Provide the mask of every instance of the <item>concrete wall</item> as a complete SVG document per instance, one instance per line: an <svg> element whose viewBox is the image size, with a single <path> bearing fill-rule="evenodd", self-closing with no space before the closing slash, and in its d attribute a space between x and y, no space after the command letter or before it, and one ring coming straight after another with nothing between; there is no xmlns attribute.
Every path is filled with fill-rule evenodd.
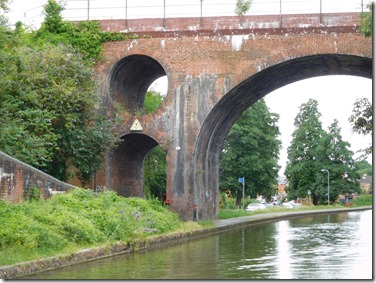
<svg viewBox="0 0 376 283"><path fill-rule="evenodd" d="M34 188L39 188L41 197L45 199L56 193L63 192L67 190L75 188L74 186L60 181L49 175L6 154L0 151L0 199L5 199L14 202L19 202L23 201L26 194Z"/></svg>

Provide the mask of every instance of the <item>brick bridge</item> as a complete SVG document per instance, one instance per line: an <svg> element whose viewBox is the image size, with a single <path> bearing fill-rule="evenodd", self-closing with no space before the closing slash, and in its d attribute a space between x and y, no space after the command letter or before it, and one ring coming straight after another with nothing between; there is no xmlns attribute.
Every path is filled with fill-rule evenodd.
<svg viewBox="0 0 376 283"><path fill-rule="evenodd" d="M259 28L183 31L148 31L153 37L105 43L103 60L97 64L95 70L102 84L102 99L109 112L113 111L115 103L122 105L124 111L121 115L122 123L120 135L123 141L120 146L106 157L104 167L96 174L96 185L115 189L120 195L143 197L143 161L146 155L153 147L159 145L167 152L167 196L171 201L171 209L179 213L182 219L191 220L193 216L193 206L197 205L198 219L213 219L217 217L219 204L218 181L218 163L221 147L232 125L243 112L260 98L281 87L303 79L328 75L350 75L372 78L372 40L358 33L355 25L339 26L315 26L309 27ZM161 107L155 113L143 115L145 93L152 82L163 75L168 77L168 92ZM107 21L105 30L109 30Z"/></svg>

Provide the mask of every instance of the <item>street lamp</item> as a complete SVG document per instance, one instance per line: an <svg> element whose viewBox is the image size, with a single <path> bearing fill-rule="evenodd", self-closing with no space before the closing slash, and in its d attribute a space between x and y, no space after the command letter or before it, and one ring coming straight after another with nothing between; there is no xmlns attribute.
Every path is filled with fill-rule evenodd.
<svg viewBox="0 0 376 283"><path fill-rule="evenodd" d="M328 176L328 206L330 202L329 199L329 171L325 169L321 169L322 172L327 172Z"/></svg>

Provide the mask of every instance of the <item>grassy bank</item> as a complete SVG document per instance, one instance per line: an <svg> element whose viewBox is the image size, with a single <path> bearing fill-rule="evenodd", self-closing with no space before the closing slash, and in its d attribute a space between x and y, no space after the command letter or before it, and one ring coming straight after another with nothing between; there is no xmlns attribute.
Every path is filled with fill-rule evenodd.
<svg viewBox="0 0 376 283"><path fill-rule="evenodd" d="M155 200L147 200L136 198L124 198L111 191L96 193L91 190L76 189L65 194L57 195L47 200L41 200L27 201L16 205L5 201L0 201L0 266L4 266L27 261L46 258L52 256L74 253L82 249L110 245L120 241L131 246L136 240L143 240L150 236L165 234L174 232L178 233L213 226L212 221L192 222L182 222L176 214L170 211L168 207L162 206L160 202ZM219 218L223 219L262 213L285 211L291 211L291 209L280 207L271 208L252 212L236 209L220 209ZM354 200L351 206L372 206L372 195L365 195ZM337 204L329 206L304 207L293 210L322 209L344 207L344 205Z"/></svg>
<svg viewBox="0 0 376 283"><path fill-rule="evenodd" d="M219 212L219 219L227 219L231 218L251 215L258 214L262 214L275 212L292 211L292 209L281 206L276 206L265 209L256 210L251 212L243 209L221 209ZM356 198L351 202L350 207L372 206L372 195L361 195ZM347 207L343 204L339 203L335 203L331 205L303 206L299 208L294 208L293 211L310 210L331 209Z"/></svg>
<svg viewBox="0 0 376 283"><path fill-rule="evenodd" d="M28 201L20 204L11 204L5 201L0 201L0 266L4 266L61 254L72 253L85 248L115 243L119 241L129 244L137 240L144 239L152 235L164 234L173 231L189 229L196 229L202 227L197 223L183 223L176 214L171 212L167 207L163 207L159 201L134 198L124 198L111 191L96 193L90 190L76 189L68 193L55 196L47 200Z"/></svg>

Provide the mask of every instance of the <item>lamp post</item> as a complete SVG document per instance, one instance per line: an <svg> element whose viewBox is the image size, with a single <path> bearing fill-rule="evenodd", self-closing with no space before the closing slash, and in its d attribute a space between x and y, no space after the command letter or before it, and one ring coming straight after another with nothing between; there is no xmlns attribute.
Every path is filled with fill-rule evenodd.
<svg viewBox="0 0 376 283"><path fill-rule="evenodd" d="M329 186L329 171L326 169L321 169L322 172L327 172L328 176L328 206L330 202L329 199L329 191L330 193Z"/></svg>

